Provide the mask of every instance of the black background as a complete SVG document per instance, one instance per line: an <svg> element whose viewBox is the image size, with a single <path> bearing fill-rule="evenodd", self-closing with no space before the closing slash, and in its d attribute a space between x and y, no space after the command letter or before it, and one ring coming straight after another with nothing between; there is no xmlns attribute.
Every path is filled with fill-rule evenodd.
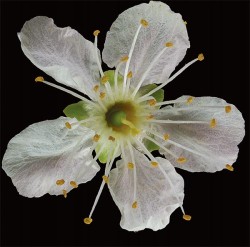
<svg viewBox="0 0 250 247"><path fill-rule="evenodd" d="M234 173L224 170L213 174L201 173L191 173L179 170L185 181L185 196L184 205L186 212L192 215L192 220L188 222L182 220L182 214L179 208L172 214L170 224L164 229L157 232L146 230L135 233L121 229L119 225L120 214L107 189L105 188L93 216L94 220L91 225L85 225L81 220L88 215L101 182L101 172L90 182L71 192L67 198L46 195L38 199L30 199L19 196L9 177L1 170L1 245L31 246L44 245L70 246L77 245L151 245L173 246L220 245L249 245L249 90L249 2L193 2L167 1L172 10L181 13L187 23L191 46L179 68L203 51L205 60L192 66L167 86L165 99L174 99L184 94L196 96L214 96L222 98L237 106L245 118L247 135L239 146L240 150ZM93 41L93 31L100 28L99 49L103 48L106 33L118 14L140 2L66 2L59 1L55 2L1 2L1 153L1 158L10 139L30 124L48 119L54 119L60 116L64 107L78 100L71 96L42 84L34 83L34 77L41 75L50 79L47 75L35 67L22 53L17 35L25 21L39 15L45 15L53 18L59 27L70 26L78 31L86 38Z"/></svg>

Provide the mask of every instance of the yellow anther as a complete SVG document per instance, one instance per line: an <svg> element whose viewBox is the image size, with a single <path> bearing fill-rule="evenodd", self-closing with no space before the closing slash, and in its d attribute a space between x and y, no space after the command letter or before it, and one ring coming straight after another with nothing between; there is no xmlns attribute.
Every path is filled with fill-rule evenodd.
<svg viewBox="0 0 250 247"><path fill-rule="evenodd" d="M150 99L149 101L148 99L148 104L151 106L153 106L158 102L154 99Z"/></svg>
<svg viewBox="0 0 250 247"><path fill-rule="evenodd" d="M131 70L127 75L127 78L132 78L133 75Z"/></svg>
<svg viewBox="0 0 250 247"><path fill-rule="evenodd" d="M193 101L194 97L190 96L189 98L188 96L187 103L187 104L191 104Z"/></svg>
<svg viewBox="0 0 250 247"><path fill-rule="evenodd" d="M62 190L62 191L64 198L67 198L67 191L66 190Z"/></svg>
<svg viewBox="0 0 250 247"><path fill-rule="evenodd" d="M71 124L68 122L65 123L66 128L71 129Z"/></svg>
<svg viewBox="0 0 250 247"><path fill-rule="evenodd" d="M65 183L64 179L59 179L61 180L57 180L56 182L57 186L58 184L59 186L64 184Z"/></svg>
<svg viewBox="0 0 250 247"><path fill-rule="evenodd" d="M234 171L234 169L232 165L226 164L226 169L230 171Z"/></svg>
<svg viewBox="0 0 250 247"><path fill-rule="evenodd" d="M100 99L104 99L106 95L106 93L104 92L100 92L100 96L99 94Z"/></svg>
<svg viewBox="0 0 250 247"><path fill-rule="evenodd" d="M99 85L95 85L93 88L93 89L96 93L99 89Z"/></svg>
<svg viewBox="0 0 250 247"><path fill-rule="evenodd" d="M109 136L108 140L113 141L114 143L115 139L113 136L112 136Z"/></svg>
<svg viewBox="0 0 250 247"><path fill-rule="evenodd" d="M173 45L173 43L172 42L168 42L164 45L167 47L172 47Z"/></svg>
<svg viewBox="0 0 250 247"><path fill-rule="evenodd" d="M35 78L35 82L43 82L44 80L45 79L41 76L39 76Z"/></svg>
<svg viewBox="0 0 250 247"><path fill-rule="evenodd" d="M231 106L227 105L229 106L225 106L225 111L226 113L230 113L231 111Z"/></svg>
<svg viewBox="0 0 250 247"><path fill-rule="evenodd" d="M94 36L98 36L100 32L99 30L95 30L93 33Z"/></svg>
<svg viewBox="0 0 250 247"><path fill-rule="evenodd" d="M184 220L189 221L191 220L191 216L189 215L184 214L183 217Z"/></svg>
<svg viewBox="0 0 250 247"><path fill-rule="evenodd" d="M132 205L132 208L136 209L138 206L138 205L137 201L134 201Z"/></svg>
<svg viewBox="0 0 250 247"><path fill-rule="evenodd" d="M169 139L169 135L168 134L164 134L164 136L163 136L165 141L167 141Z"/></svg>
<svg viewBox="0 0 250 247"><path fill-rule="evenodd" d="M216 119L212 118L214 119L211 119L210 123L210 127L213 128L215 128L217 124Z"/></svg>
<svg viewBox="0 0 250 247"><path fill-rule="evenodd" d="M120 60L121 62L125 62L128 61L129 57L127 56L123 56Z"/></svg>
<svg viewBox="0 0 250 247"><path fill-rule="evenodd" d="M131 162L130 161L127 165L129 169L133 169L134 168L134 164Z"/></svg>
<svg viewBox="0 0 250 247"><path fill-rule="evenodd" d="M101 83L104 84L109 81L109 77L107 76L103 76L101 79Z"/></svg>
<svg viewBox="0 0 250 247"><path fill-rule="evenodd" d="M142 20L140 22L143 27L147 27L148 26L148 22L144 19L140 19Z"/></svg>
<svg viewBox="0 0 250 247"><path fill-rule="evenodd" d="M187 21L184 21L184 24L187 25Z"/></svg>
<svg viewBox="0 0 250 247"><path fill-rule="evenodd" d="M98 142L100 138L100 135L96 134L95 134L93 138L92 138L94 142Z"/></svg>
<svg viewBox="0 0 250 247"><path fill-rule="evenodd" d="M199 61L203 61L204 59L204 55L202 53L198 55L198 59Z"/></svg>
<svg viewBox="0 0 250 247"><path fill-rule="evenodd" d="M153 161L152 160L151 164L153 167L157 167L158 165L158 163Z"/></svg>
<svg viewBox="0 0 250 247"><path fill-rule="evenodd" d="M78 188L78 186L76 182L74 181L70 181L70 185L75 188Z"/></svg>
<svg viewBox="0 0 250 247"><path fill-rule="evenodd" d="M92 218L84 218L84 220L83 220L85 224L89 224L88 225L92 223L93 219L92 221Z"/></svg>
<svg viewBox="0 0 250 247"><path fill-rule="evenodd" d="M104 182L108 184L109 180L109 178L105 175L102 176L102 177L104 181Z"/></svg>
<svg viewBox="0 0 250 247"><path fill-rule="evenodd" d="M177 160L178 163L182 164L186 162L188 160L184 157L179 157Z"/></svg>
<svg viewBox="0 0 250 247"><path fill-rule="evenodd" d="M154 119L154 115L150 114L152 115L149 115L145 118L148 120Z"/></svg>

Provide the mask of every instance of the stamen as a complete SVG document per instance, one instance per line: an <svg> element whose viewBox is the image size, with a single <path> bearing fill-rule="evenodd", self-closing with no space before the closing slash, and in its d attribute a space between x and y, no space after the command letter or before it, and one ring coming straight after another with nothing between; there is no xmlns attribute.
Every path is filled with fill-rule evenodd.
<svg viewBox="0 0 250 247"><path fill-rule="evenodd" d="M113 136L112 136L109 136L108 140L113 141L114 143L115 139Z"/></svg>
<svg viewBox="0 0 250 247"><path fill-rule="evenodd" d="M137 201L134 201L132 205L132 208L135 209L139 206L138 205Z"/></svg>
<svg viewBox="0 0 250 247"><path fill-rule="evenodd" d="M74 122L70 124L71 123L66 124L68 123L66 121L65 125L68 129L69 125L72 126L70 127L77 125L78 125L89 122L96 121L96 120L101 118L101 116L97 116L93 117L90 117L86 119L80 121Z"/></svg>
<svg viewBox="0 0 250 247"><path fill-rule="evenodd" d="M101 77L101 80L100 80L102 84L104 84L108 82L109 81L109 77L104 75L105 76Z"/></svg>
<svg viewBox="0 0 250 247"><path fill-rule="evenodd" d="M64 198L67 198L67 191L66 190L62 190L62 191Z"/></svg>
<svg viewBox="0 0 250 247"><path fill-rule="evenodd" d="M66 128L71 129L72 127L70 123L68 122L65 123Z"/></svg>
<svg viewBox="0 0 250 247"><path fill-rule="evenodd" d="M148 99L148 104L151 106L155 106L157 102L155 99L150 99L149 101Z"/></svg>
<svg viewBox="0 0 250 247"><path fill-rule="evenodd" d="M107 184L108 184L109 180L108 176L104 175L102 177L104 182Z"/></svg>
<svg viewBox="0 0 250 247"><path fill-rule="evenodd" d="M91 224L93 220L91 219L93 218L84 218L84 220L83 220L85 224Z"/></svg>
<svg viewBox="0 0 250 247"><path fill-rule="evenodd" d="M189 215L184 214L183 217L184 220L189 221L191 220L191 216Z"/></svg>
<svg viewBox="0 0 250 247"><path fill-rule="evenodd" d="M203 121L182 121L168 120L164 120L152 119L154 120L149 120L150 122L154 123L158 123L173 124L209 124L209 122Z"/></svg>
<svg viewBox="0 0 250 247"><path fill-rule="evenodd" d="M105 98L106 94L105 92L100 92L100 96L99 94L100 99L104 100L103 99Z"/></svg>
<svg viewBox="0 0 250 247"><path fill-rule="evenodd" d="M146 119L149 120L154 119L154 115L151 114L151 115L146 116Z"/></svg>
<svg viewBox="0 0 250 247"><path fill-rule="evenodd" d="M169 135L168 134L164 134L163 138L164 138L165 141L169 140Z"/></svg>
<svg viewBox="0 0 250 247"><path fill-rule="evenodd" d="M97 66L98 64L99 71L101 75L101 76L105 76L104 75L101 65L98 54L97 41L98 43L98 35L100 32L99 30L95 30L97 31L93 31L95 32L93 33L95 37L94 43L95 51L95 55Z"/></svg>
<svg viewBox="0 0 250 247"><path fill-rule="evenodd" d="M62 87L54 84L44 80L42 82L45 84L53 87L60 90L72 95L73 96L77 98L82 100L83 101L96 107L97 105L97 104L93 102L78 94Z"/></svg>
<svg viewBox="0 0 250 247"><path fill-rule="evenodd" d="M95 85L93 88L94 91L97 92L98 92L99 88L99 85Z"/></svg>
<svg viewBox="0 0 250 247"><path fill-rule="evenodd" d="M142 99L144 99L157 91L165 86L174 79L186 69L191 65L197 61L199 61L199 59L197 58L193 60L188 63L182 68L178 71L172 76L164 83L163 83L154 89L152 90L148 93L139 98L139 102L145 101Z"/></svg>
<svg viewBox="0 0 250 247"><path fill-rule="evenodd" d="M212 118L214 119L211 119L210 123L210 127L213 128L215 128L217 124L217 123L216 119Z"/></svg>
<svg viewBox="0 0 250 247"><path fill-rule="evenodd" d="M180 100L172 100L168 101L165 101L156 103L155 106L159 106L172 104L181 103L185 103L188 101Z"/></svg>
<svg viewBox="0 0 250 247"><path fill-rule="evenodd" d="M35 82L44 82L44 78L41 76L39 76L35 78Z"/></svg>
<svg viewBox="0 0 250 247"><path fill-rule="evenodd" d="M61 180L57 180L56 183L59 187L60 186L64 184L65 183L64 179L59 179Z"/></svg>
<svg viewBox="0 0 250 247"><path fill-rule="evenodd" d="M198 55L198 59L199 61L203 61L204 59L204 55L202 53Z"/></svg>
<svg viewBox="0 0 250 247"><path fill-rule="evenodd" d="M100 135L96 134L95 134L93 138L92 138L94 142L98 142L100 138Z"/></svg>
<svg viewBox="0 0 250 247"><path fill-rule="evenodd" d="M153 161L152 160L151 165L154 167L158 167L158 163Z"/></svg>
<svg viewBox="0 0 250 247"><path fill-rule="evenodd" d="M232 171L230 172L234 171L234 169L232 165L226 164L226 167L225 168L230 171Z"/></svg>
<svg viewBox="0 0 250 247"><path fill-rule="evenodd" d="M132 78L133 74L132 75L132 71L130 71L127 76L127 78Z"/></svg>
<svg viewBox="0 0 250 247"><path fill-rule="evenodd" d="M231 111L231 106L225 106L225 111L226 113L230 113Z"/></svg>
<svg viewBox="0 0 250 247"><path fill-rule="evenodd" d="M194 97L190 96L187 100L187 104L191 104L193 101Z"/></svg>
<svg viewBox="0 0 250 247"><path fill-rule="evenodd" d="M173 43L172 42L168 42L164 45L167 47L172 47L173 45Z"/></svg>
<svg viewBox="0 0 250 247"><path fill-rule="evenodd" d="M123 62L127 62L129 58L128 56L125 56L121 58L120 61Z"/></svg>
<svg viewBox="0 0 250 247"><path fill-rule="evenodd" d="M95 30L93 33L94 36L98 36L100 32L99 30Z"/></svg>
<svg viewBox="0 0 250 247"><path fill-rule="evenodd" d="M186 162L188 160L184 157L179 157L177 160L178 163L182 164Z"/></svg>
<svg viewBox="0 0 250 247"><path fill-rule="evenodd" d="M127 165L129 169L134 169L134 164L131 162L130 161Z"/></svg>
<svg viewBox="0 0 250 247"><path fill-rule="evenodd" d="M75 188L78 188L78 186L76 182L74 181L70 181L70 185Z"/></svg>
<svg viewBox="0 0 250 247"><path fill-rule="evenodd" d="M140 22L143 27L147 27L148 26L148 22L144 19L140 19L142 20Z"/></svg>

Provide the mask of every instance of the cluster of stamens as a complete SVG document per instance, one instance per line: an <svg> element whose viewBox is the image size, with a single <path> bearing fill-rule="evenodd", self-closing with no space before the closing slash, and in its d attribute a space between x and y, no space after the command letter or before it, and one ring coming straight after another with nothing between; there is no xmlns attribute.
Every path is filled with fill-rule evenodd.
<svg viewBox="0 0 250 247"><path fill-rule="evenodd" d="M122 57L116 67L114 74L114 85L110 85L109 78L102 70L97 50L97 39L100 32L99 30L94 31L96 60L100 73L100 84L94 86L93 89L92 101L89 100L82 96L60 86L45 81L43 77L37 77L35 81L44 83L64 91L82 100L89 105L90 115L87 119L79 121L66 122L65 127L70 131L74 125L85 125L92 128L95 132L92 138L93 142L93 150L100 142L101 146L93 159L93 163L98 159L108 142L112 143L113 147L106 163L105 173L102 177L103 180L91 211L88 217L84 219L84 224L89 224L93 221L91 217L98 201L103 188L106 183L109 187L109 173L113 164L115 157L121 154L128 169L136 175L136 164L132 146L135 144L140 147L150 160L148 165L155 169L160 169L168 181L169 179L167 175L153 156L148 150L143 141L136 137L140 136L145 140L151 141L176 159L176 162L184 165L188 160L184 157L179 157L163 145L163 141L182 148L187 151L194 152L188 148L171 140L171 136L167 133L163 135L157 132L152 131L151 127L158 123L167 124L204 124L211 128L216 128L217 124L217 120L213 118L209 121L182 121L166 120L155 118L158 112L167 112L167 109L159 109L160 106L182 103L189 107L181 108L177 110L191 110L212 107L210 106L192 106L195 97L190 97L184 101L177 100L158 102L152 95L166 85L187 68L195 62L204 60L203 54L199 54L198 57L187 64L166 81L144 95L140 95L138 92L151 68L156 64L161 56L175 45L171 40L167 41L159 54L155 57L142 76L141 80L135 86L131 86L131 81L134 72L129 70L129 66L138 35L141 28L146 28L151 24L142 18L139 25L134 38L128 55ZM134 174L134 188L133 201L131 201L131 208L137 210L140 206L137 200L136 181L136 177ZM119 71L125 62L125 70L122 84L118 82ZM183 213L183 219L189 221L192 216L185 214L181 201L180 206ZM56 186L63 186L66 182L62 179L56 180ZM218 108L224 108L226 113L230 113L232 107L227 105ZM75 181L69 181L70 185L74 188L79 187ZM233 167L227 163L224 167L230 171L233 171ZM130 155L128 161L125 154L125 148L129 150ZM67 198L67 191L62 188L62 194Z"/></svg>

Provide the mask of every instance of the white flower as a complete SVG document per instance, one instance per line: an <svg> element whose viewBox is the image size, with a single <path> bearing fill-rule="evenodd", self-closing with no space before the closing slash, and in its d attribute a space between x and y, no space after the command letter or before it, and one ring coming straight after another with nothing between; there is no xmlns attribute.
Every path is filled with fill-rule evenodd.
<svg viewBox="0 0 250 247"><path fill-rule="evenodd" d="M180 14L173 13L166 4L159 2L138 5L123 12L113 24L107 35L102 56L105 63L111 68L115 67L115 71L102 72L100 52L97 47L98 30L94 31L95 40L94 44L69 27L59 28L54 25L53 20L47 17L36 17L26 22L18 36L21 42L22 50L32 63L59 82L86 95L84 96L46 81L41 77L36 78L36 82L41 82L67 92L80 99L80 102L66 107L64 111L67 116L34 124L24 130L10 141L3 159L3 168L12 181L21 195L29 197L39 197L46 194L67 196L68 192L80 184L91 180L100 169L97 160L106 163L103 180L90 214L84 221L87 225L92 222L92 215L103 188L106 183L114 200L122 214L121 227L130 231L138 231L147 228L154 230L162 229L169 223L170 215L176 208L180 207L186 220L190 220L191 216L185 214L183 207L184 189L184 182L181 176L176 173L174 166L193 172L215 172L224 169L233 170L232 164L236 161L238 153L238 144L242 141L244 134L244 121L241 114L234 105L216 97L201 97L183 96L173 101L163 101L163 92L162 88L193 63L204 59L202 54L171 76L174 69L184 57L189 44L186 26ZM158 149L166 158L154 157L150 151ZM121 156L113 169L115 159Z"/></svg>

